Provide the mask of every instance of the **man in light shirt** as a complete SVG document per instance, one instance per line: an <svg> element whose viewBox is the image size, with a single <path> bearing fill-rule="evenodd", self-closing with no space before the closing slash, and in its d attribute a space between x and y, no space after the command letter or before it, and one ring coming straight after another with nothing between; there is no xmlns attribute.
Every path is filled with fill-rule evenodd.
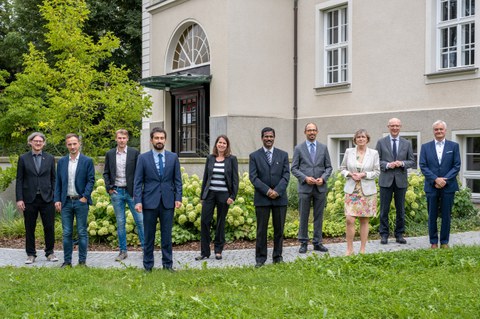
<svg viewBox="0 0 480 319"><path fill-rule="evenodd" d="M139 154L137 149L127 146L129 138L128 131L124 129L116 130L116 139L117 147L110 150L106 153L104 171L103 175L107 191L110 195L112 204L114 208L117 224L117 231L120 253L114 260L121 261L127 258L126 218L125 209L127 204L137 226L137 232L142 248L144 244L144 235L143 216L142 212L135 212L133 197L133 188L136 165Z"/></svg>
<svg viewBox="0 0 480 319"><path fill-rule="evenodd" d="M79 248L79 260L78 264L82 266L86 265L88 242L87 222L89 207L92 203L91 195L95 181L95 174L93 160L90 158L80 153L81 144L80 137L76 134L70 133L66 135L66 144L69 154L60 159L57 166L57 176L54 195L55 207L57 211L61 213L63 237L64 261L61 268L72 267L73 237L73 229L74 219L76 217Z"/></svg>

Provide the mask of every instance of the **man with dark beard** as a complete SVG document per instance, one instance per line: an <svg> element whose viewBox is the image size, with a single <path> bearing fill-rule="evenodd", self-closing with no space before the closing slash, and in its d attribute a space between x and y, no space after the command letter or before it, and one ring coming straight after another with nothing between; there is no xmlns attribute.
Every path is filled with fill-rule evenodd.
<svg viewBox="0 0 480 319"><path fill-rule="evenodd" d="M144 267L147 272L151 271L154 265L154 247L157 219L160 223L162 259L162 265L164 270L173 271L172 248L172 229L173 225L174 209L180 207L182 203L182 184L180 168L180 164L177 155L164 149L167 135L165 130L157 127L152 129L150 136L153 149L139 156L135 173L134 184L134 192L135 210L139 213L143 211L144 223L144 233L145 237L143 263Z"/></svg>

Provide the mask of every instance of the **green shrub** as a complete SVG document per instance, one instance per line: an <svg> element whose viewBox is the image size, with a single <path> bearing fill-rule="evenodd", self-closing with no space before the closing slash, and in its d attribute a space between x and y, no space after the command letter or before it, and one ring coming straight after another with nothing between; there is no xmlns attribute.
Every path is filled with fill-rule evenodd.
<svg viewBox="0 0 480 319"><path fill-rule="evenodd" d="M4 191L9 187L13 180L15 180L16 176L18 157L18 156L14 155L16 156L10 156L9 159L11 166L4 168L0 168L0 192Z"/></svg>

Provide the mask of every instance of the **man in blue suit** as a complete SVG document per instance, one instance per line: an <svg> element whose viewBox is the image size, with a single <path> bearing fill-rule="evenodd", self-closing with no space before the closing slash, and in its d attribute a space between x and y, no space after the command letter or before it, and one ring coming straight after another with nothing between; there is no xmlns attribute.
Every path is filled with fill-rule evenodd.
<svg viewBox="0 0 480 319"><path fill-rule="evenodd" d="M91 158L80 153L81 142L80 138L77 134L71 133L66 135L66 144L69 154L58 161L57 170L57 176L54 195L55 207L61 214L63 236L64 262L61 267L63 268L72 266L73 239L73 230L74 218L76 218L79 247L79 265L85 266L86 264L88 242L87 221L89 207L92 203L91 195L95 181L95 173L93 161Z"/></svg>
<svg viewBox="0 0 480 319"><path fill-rule="evenodd" d="M434 140L422 145L419 164L422 172L425 177L424 190L426 194L429 216L428 225L431 248L438 248L438 242L439 238L438 234L437 223L438 214L440 213L442 218L440 234L440 240L441 248L448 248L451 218L451 210L453 205L455 193L458 189L457 176L459 172L461 163L459 148L459 144L445 139L447 127L446 122L438 120L433 125Z"/></svg>
<svg viewBox="0 0 480 319"><path fill-rule="evenodd" d="M283 250L283 236L288 200L286 191L289 181L290 176L288 154L284 151L273 147L275 136L275 129L266 126L261 132L263 147L250 154L249 159L249 178L255 188L254 199L254 203L256 211L257 225L256 252L256 267L262 267L267 259L267 238L268 224L271 210L274 232L273 263L279 263L283 262L282 252Z"/></svg>
<svg viewBox="0 0 480 319"><path fill-rule="evenodd" d="M173 272L172 247L172 232L174 212L174 208L180 208L182 201L182 183L179 160L177 155L164 149L167 136L166 131L157 127L152 129L150 136L153 149L139 156L135 173L134 184L134 192L135 210L139 213L143 211L145 240L144 247L143 265L146 271L150 272L154 265L154 245L157 220L160 221L162 259L162 268Z"/></svg>

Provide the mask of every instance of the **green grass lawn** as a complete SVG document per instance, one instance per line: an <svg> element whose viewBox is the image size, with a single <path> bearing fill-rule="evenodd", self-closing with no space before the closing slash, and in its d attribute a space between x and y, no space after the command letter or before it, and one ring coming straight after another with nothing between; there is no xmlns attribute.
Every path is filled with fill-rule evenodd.
<svg viewBox="0 0 480 319"><path fill-rule="evenodd" d="M305 260L278 265L269 265L259 269L253 267L222 269L184 270L173 273L158 270L148 274L138 269L105 269L83 268L64 269L40 268L0 268L0 318L324 318L478 318L480 313L480 247L456 247L448 250L425 250L359 255L351 257L329 258L310 257Z"/></svg>

